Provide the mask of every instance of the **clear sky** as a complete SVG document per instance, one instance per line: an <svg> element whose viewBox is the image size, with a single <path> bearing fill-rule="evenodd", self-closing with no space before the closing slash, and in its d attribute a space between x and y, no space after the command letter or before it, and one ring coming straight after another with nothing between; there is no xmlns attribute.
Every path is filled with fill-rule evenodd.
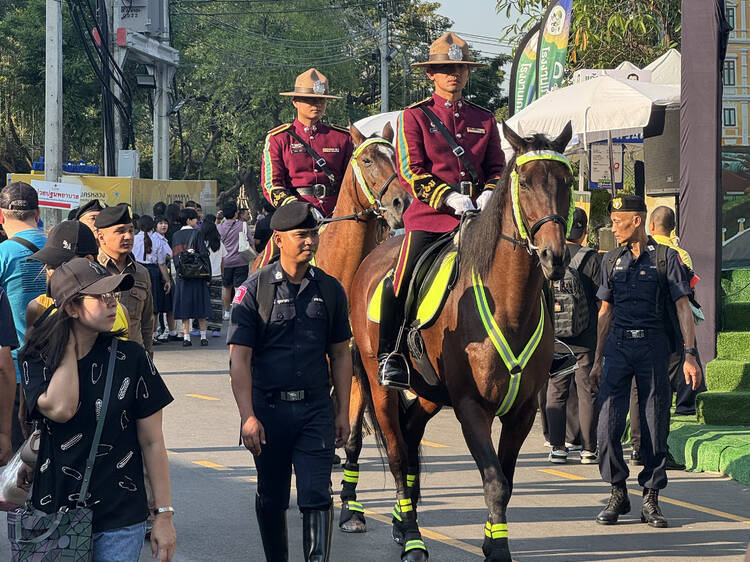
<svg viewBox="0 0 750 562"><path fill-rule="evenodd" d="M442 0L438 13L449 18L454 21L453 29L465 38L474 49L480 50L486 54L510 53L510 47L506 45L501 45L495 40L502 35L502 28L508 21L505 16L497 13L495 0Z"/></svg>

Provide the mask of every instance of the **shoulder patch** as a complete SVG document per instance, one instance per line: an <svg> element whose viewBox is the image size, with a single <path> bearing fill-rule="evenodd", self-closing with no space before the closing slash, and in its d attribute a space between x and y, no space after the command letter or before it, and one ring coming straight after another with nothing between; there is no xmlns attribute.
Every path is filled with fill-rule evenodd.
<svg viewBox="0 0 750 562"><path fill-rule="evenodd" d="M406 107L408 108L405 109L409 109L417 107L422 104L432 99L432 96L426 98L412 104Z"/></svg>
<svg viewBox="0 0 750 562"><path fill-rule="evenodd" d="M346 134L350 136L350 130L346 127L339 126L337 125L329 124L329 126L333 129Z"/></svg>
<svg viewBox="0 0 750 562"><path fill-rule="evenodd" d="M236 289L235 295L232 304L240 304L242 300L247 292L247 287L244 285L242 285Z"/></svg>
<svg viewBox="0 0 750 562"><path fill-rule="evenodd" d="M468 100L465 99L463 100L466 104L481 110L490 114L494 116L494 113L488 109Z"/></svg>
<svg viewBox="0 0 750 562"><path fill-rule="evenodd" d="M268 131L267 135L272 136L278 134L287 130L292 127L292 123L287 123L282 125L281 125Z"/></svg>

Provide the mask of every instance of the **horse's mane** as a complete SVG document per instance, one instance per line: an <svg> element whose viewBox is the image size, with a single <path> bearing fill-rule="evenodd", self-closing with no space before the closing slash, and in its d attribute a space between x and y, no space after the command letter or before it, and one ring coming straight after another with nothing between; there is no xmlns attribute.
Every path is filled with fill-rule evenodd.
<svg viewBox="0 0 750 562"><path fill-rule="evenodd" d="M499 181L485 209L468 226L462 237L460 260L462 267L474 268L480 276L487 277L492 266L496 249L503 229L503 219L510 182L510 175L515 166L516 156L515 154L507 164ZM525 151L538 150L557 150L552 140L540 132L524 139L526 146Z"/></svg>

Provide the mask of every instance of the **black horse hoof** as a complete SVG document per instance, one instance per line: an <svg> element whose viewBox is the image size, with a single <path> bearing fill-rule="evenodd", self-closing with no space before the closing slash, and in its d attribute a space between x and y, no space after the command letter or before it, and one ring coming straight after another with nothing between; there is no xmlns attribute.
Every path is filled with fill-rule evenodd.
<svg viewBox="0 0 750 562"><path fill-rule="evenodd" d="M366 522L364 517L361 513L355 512L351 512L352 514L348 520L339 522L339 527L342 532L349 533L366 533Z"/></svg>
<svg viewBox="0 0 750 562"><path fill-rule="evenodd" d="M429 555L427 551L420 548L416 548L403 553L402 552L401 558L402 562L404 561L409 562L425 562L429 559Z"/></svg>
<svg viewBox="0 0 750 562"><path fill-rule="evenodd" d="M508 543L508 539L497 539L493 540L486 537L483 546L483 552L485 556L485 562L512 562L512 559Z"/></svg>

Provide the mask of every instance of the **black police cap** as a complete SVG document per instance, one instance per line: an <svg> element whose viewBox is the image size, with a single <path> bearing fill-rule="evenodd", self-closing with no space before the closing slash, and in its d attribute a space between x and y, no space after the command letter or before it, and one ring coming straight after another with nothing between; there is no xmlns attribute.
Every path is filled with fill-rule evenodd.
<svg viewBox="0 0 750 562"><path fill-rule="evenodd" d="M583 235L586 230L587 224L587 215L583 209L576 207L574 211L570 232L567 240L578 240Z"/></svg>
<svg viewBox="0 0 750 562"><path fill-rule="evenodd" d="M620 195L611 200L608 205L608 212L647 212L647 209L645 201L642 197L635 195Z"/></svg>
<svg viewBox="0 0 750 562"><path fill-rule="evenodd" d="M130 207L127 203L120 203L120 204L102 209L95 219L94 224L95 228L106 228L121 224L132 224L133 220L133 216Z"/></svg>
<svg viewBox="0 0 750 562"><path fill-rule="evenodd" d="M106 204L102 204L98 199L93 199L82 206L77 210L75 218L80 219L84 215L91 212L101 211L106 208Z"/></svg>
<svg viewBox="0 0 750 562"><path fill-rule="evenodd" d="M319 218L320 214L315 211L311 204L300 201L294 201L282 206L276 210L271 220L270 225L271 229L282 232L299 229L311 229L320 227Z"/></svg>

